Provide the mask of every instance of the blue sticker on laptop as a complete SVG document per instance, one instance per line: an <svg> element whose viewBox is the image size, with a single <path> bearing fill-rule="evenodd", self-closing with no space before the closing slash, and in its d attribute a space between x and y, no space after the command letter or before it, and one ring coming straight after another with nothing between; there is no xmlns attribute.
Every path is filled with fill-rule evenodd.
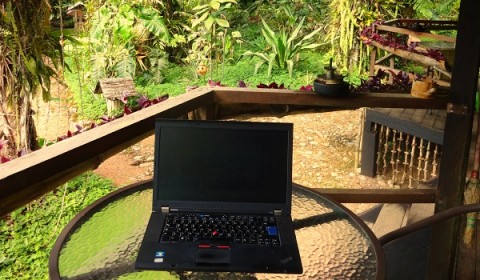
<svg viewBox="0 0 480 280"><path fill-rule="evenodd" d="M266 229L269 236L274 236L278 235L278 231L276 226L267 226Z"/></svg>
<svg viewBox="0 0 480 280"><path fill-rule="evenodd" d="M165 256L165 252L163 251L158 251L155 253L155 257L158 258L160 258Z"/></svg>

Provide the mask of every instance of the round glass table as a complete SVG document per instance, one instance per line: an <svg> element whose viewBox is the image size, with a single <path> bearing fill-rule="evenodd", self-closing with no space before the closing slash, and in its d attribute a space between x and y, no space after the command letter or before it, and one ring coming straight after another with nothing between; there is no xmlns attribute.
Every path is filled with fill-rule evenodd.
<svg viewBox="0 0 480 280"><path fill-rule="evenodd" d="M304 187L293 185L292 214L304 272L300 275L280 274L209 273L150 271L135 271L134 263L152 208L152 181L148 180L124 187L100 199L79 213L63 230L56 241L50 255L49 272L51 279L204 279L385 279L385 257L379 242L368 226L349 210L340 204L330 200Z"/></svg>

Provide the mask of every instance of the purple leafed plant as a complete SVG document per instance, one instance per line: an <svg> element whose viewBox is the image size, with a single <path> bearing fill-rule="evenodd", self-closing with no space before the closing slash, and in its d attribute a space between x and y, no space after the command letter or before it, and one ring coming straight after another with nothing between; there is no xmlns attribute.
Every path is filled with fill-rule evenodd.
<svg viewBox="0 0 480 280"><path fill-rule="evenodd" d="M396 75L393 71L389 71L393 79L390 85L386 80L387 72L379 68L375 76L371 76L368 80L362 80L361 85L353 91L360 92L383 92L395 90L402 91L408 91L411 87L411 81L408 73L403 71L399 71Z"/></svg>
<svg viewBox="0 0 480 280"><path fill-rule="evenodd" d="M220 86L218 87L222 87L225 86L221 84L221 81L219 81L209 80L208 83L209 86L213 87Z"/></svg>
<svg viewBox="0 0 480 280"><path fill-rule="evenodd" d="M11 159L5 156L1 155L0 158L0 164L10 161ZM3 149L6 144L7 144L8 140L6 140L0 139L0 152Z"/></svg>
<svg viewBox="0 0 480 280"><path fill-rule="evenodd" d="M375 32L375 26L383 23L378 21L360 31L360 35L364 43L368 45L374 41L380 43L381 45L395 49L399 49L408 51L414 53L424 55L428 57L432 58L438 61L444 61L445 57L440 51L431 49L427 49L426 51L420 51L415 47L418 47L418 43L414 42L407 45L404 39L395 35L391 33L381 34Z"/></svg>
<svg viewBox="0 0 480 280"><path fill-rule="evenodd" d="M124 116L139 110L164 101L170 96L164 95L153 99L149 99L144 96L140 96L137 101L138 106L134 108L128 107L128 102L127 97L123 96L120 100L124 103L123 114ZM58 136L54 142L49 142L46 146L59 142L88 130L89 130L112 121L122 116L122 114L118 116L102 116L98 123L93 122L85 128L77 124L76 127L77 131L73 132L69 130L67 131L66 135ZM0 164L11 160L12 159L2 155L0 158ZM20 157L28 153L23 149L17 152L17 156ZM6 140L0 140L0 149L1 151L7 142Z"/></svg>
<svg viewBox="0 0 480 280"><path fill-rule="evenodd" d="M276 89L286 89L284 85L284 83L283 83L279 85L277 83L273 82L271 84L267 85L262 83L258 85L257 84L257 88L261 88Z"/></svg>
<svg viewBox="0 0 480 280"><path fill-rule="evenodd" d="M301 90L308 91L312 91L313 89L313 85L309 85L305 86L301 86L300 89Z"/></svg>
<svg viewBox="0 0 480 280"><path fill-rule="evenodd" d="M241 81L238 81L238 83L237 87L239 87L246 88L247 86L247 85L243 80L239 80Z"/></svg>

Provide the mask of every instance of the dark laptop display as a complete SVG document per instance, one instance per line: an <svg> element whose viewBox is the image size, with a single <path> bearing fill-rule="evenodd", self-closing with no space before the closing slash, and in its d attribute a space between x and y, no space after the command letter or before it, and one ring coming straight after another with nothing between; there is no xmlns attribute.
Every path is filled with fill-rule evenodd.
<svg viewBox="0 0 480 280"><path fill-rule="evenodd" d="M212 121L156 120L155 158L153 196L153 211L135 264L138 269L190 270L197 271L227 271L300 273L302 268L291 220L291 183L293 125L284 123L267 123Z"/></svg>

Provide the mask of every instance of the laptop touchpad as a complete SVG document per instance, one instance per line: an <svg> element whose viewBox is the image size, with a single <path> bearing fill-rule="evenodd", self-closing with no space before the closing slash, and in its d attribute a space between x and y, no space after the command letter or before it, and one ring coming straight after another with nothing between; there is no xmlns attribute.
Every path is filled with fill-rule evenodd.
<svg viewBox="0 0 480 280"><path fill-rule="evenodd" d="M199 265L218 265L216 264L226 265L230 264L230 249L216 248L200 248L197 250L196 259L196 263Z"/></svg>

